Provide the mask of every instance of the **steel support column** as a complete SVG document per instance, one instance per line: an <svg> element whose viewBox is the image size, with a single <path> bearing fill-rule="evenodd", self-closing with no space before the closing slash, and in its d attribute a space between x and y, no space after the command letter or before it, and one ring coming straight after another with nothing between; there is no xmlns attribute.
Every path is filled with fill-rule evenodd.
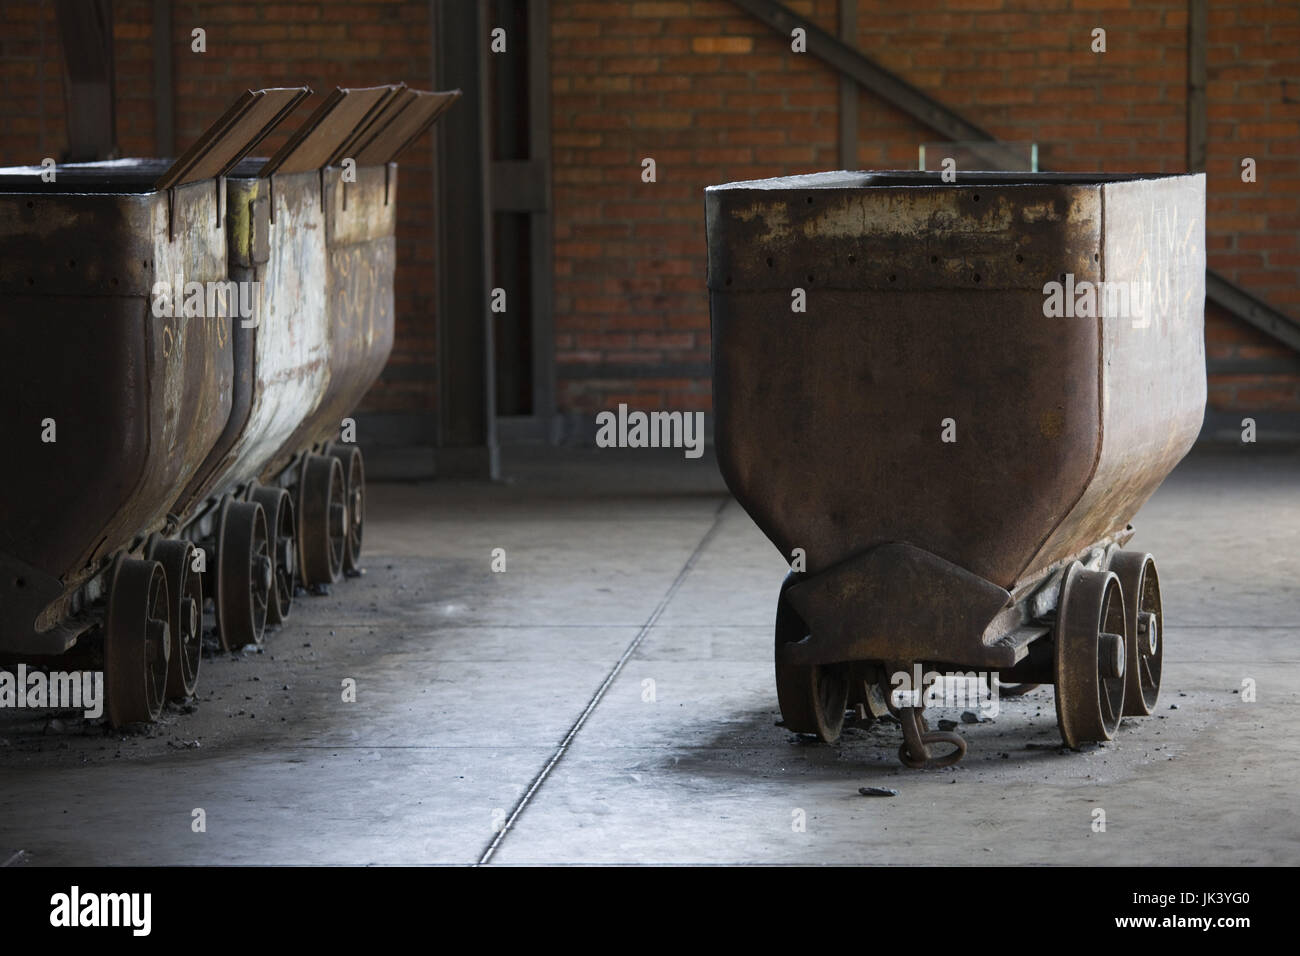
<svg viewBox="0 0 1300 956"><path fill-rule="evenodd" d="M1189 5L1187 66L1187 168L1189 172L1205 172L1208 140L1207 97L1206 91L1207 77L1206 45L1208 30L1208 0L1190 0Z"/></svg>
<svg viewBox="0 0 1300 956"><path fill-rule="evenodd" d="M155 149L157 156L172 157L176 155L172 31L172 0L154 0L152 34L155 135Z"/></svg>
<svg viewBox="0 0 1300 956"><path fill-rule="evenodd" d="M116 152L115 129L113 22L111 0L57 0L56 11L65 60L68 105L67 112L68 142L66 161L91 161L113 158Z"/></svg>
<svg viewBox="0 0 1300 956"><path fill-rule="evenodd" d="M438 446L435 452L435 471L441 477L496 478L500 472L495 415L494 355L489 297L492 255L490 181L487 111L489 98L486 64L488 37L483 4L454 0L430 0L434 34L434 65L437 89L461 88L464 98L438 125L435 169L437 286Z"/></svg>
<svg viewBox="0 0 1300 956"><path fill-rule="evenodd" d="M855 170L859 168L858 157L858 138L859 100L857 83L849 76L841 74L839 96L839 162L842 169ZM850 46L857 47L857 0L839 0L839 39Z"/></svg>

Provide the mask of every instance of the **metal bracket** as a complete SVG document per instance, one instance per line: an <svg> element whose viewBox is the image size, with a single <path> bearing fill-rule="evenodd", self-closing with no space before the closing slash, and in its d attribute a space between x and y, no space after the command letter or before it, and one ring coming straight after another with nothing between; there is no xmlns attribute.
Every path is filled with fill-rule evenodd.
<svg viewBox="0 0 1300 956"><path fill-rule="evenodd" d="M320 198L325 240L328 244L331 234L330 228L331 222L332 205L326 183L326 171L328 167L321 167L318 172L320 187Z"/></svg>

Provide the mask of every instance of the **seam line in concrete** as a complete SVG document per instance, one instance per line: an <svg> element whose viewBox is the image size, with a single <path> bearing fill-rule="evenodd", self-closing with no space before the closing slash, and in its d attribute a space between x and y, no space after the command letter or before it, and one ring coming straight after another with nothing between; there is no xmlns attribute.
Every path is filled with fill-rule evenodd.
<svg viewBox="0 0 1300 956"><path fill-rule="evenodd" d="M477 865L482 866L488 863L526 807L560 761L590 716L667 607L717 532L730 497L725 497L715 511L712 523L686 561L662 598L591 698L543 768L536 775L528 788L516 803L501 829L487 846Z"/></svg>

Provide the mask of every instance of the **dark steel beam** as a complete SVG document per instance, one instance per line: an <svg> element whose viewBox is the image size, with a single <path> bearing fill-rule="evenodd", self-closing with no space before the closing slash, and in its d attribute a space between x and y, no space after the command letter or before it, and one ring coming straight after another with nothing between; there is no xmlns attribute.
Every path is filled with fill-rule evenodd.
<svg viewBox="0 0 1300 956"><path fill-rule="evenodd" d="M172 157L176 156L175 141L172 29L172 0L153 0L153 20L152 29L155 148L156 155L163 157Z"/></svg>
<svg viewBox="0 0 1300 956"><path fill-rule="evenodd" d="M56 0L56 13L64 53L67 84L68 161L89 161L113 158L116 152L115 129L113 22L111 0Z"/></svg>
<svg viewBox="0 0 1300 956"><path fill-rule="evenodd" d="M549 192L546 169L540 161L530 160L497 160L492 163L491 174L491 189L494 210L501 211L533 213L545 211L549 203Z"/></svg>
<svg viewBox="0 0 1300 956"><path fill-rule="evenodd" d="M552 430L549 423L556 413L556 376L554 322L554 239L551 198L552 172L550 42L550 0L528 0L528 34L530 154L532 163L541 168L542 207L531 216L531 261L533 378L533 417L547 423L548 432Z"/></svg>
<svg viewBox="0 0 1300 956"><path fill-rule="evenodd" d="M1208 0L1189 0L1188 40L1187 61L1188 66L1187 89L1187 167L1189 172L1205 171L1208 139L1207 100L1206 92L1207 74L1206 46L1208 30Z"/></svg>
<svg viewBox="0 0 1300 956"><path fill-rule="evenodd" d="M858 87L854 79L841 74L839 96L839 158L841 169L852 170L858 168L858 112L859 106ZM839 39L852 47L856 48L857 19L857 0L839 0Z"/></svg>
<svg viewBox="0 0 1300 956"><path fill-rule="evenodd" d="M775 0L730 0L789 40L795 27L804 28L809 52L857 83L950 140L957 141L978 141L990 144L989 154L999 157L1003 165L1013 169L1023 162L1023 157L1013 150L1000 144L993 135L973 124L928 95L862 55L857 49L837 39Z"/></svg>
<svg viewBox="0 0 1300 956"><path fill-rule="evenodd" d="M1207 359L1207 368L1211 375L1280 375L1293 376L1300 375L1300 354L1283 357L1249 359L1237 358Z"/></svg>
<svg viewBox="0 0 1300 956"><path fill-rule="evenodd" d="M563 380L609 380L614 381L643 378L668 380L673 379L691 380L712 378L712 368L709 362L658 363L638 364L631 363L569 364L560 366L559 375Z"/></svg>
<svg viewBox="0 0 1300 956"><path fill-rule="evenodd" d="M438 446L435 453L435 469L440 476L496 478L500 470L495 418L494 356L489 295L492 255L489 145L488 140L488 75L484 61L488 39L483 5L455 0L431 0L436 86L440 89L460 88L464 96L456 108L448 112L436 129L435 193L437 200L436 257L437 273Z"/></svg>
<svg viewBox="0 0 1300 956"><path fill-rule="evenodd" d="M775 0L730 0L733 4L743 9L787 38L795 27L802 27L806 32L808 52L933 130L953 141L981 141L990 143L988 155L1006 152L1004 164L1013 169L1023 158L1000 144L988 133L876 64L857 50L839 41ZM1214 271L1207 269L1206 284L1207 299L1230 311L1234 315L1294 349L1300 350L1300 322L1253 296ZM1192 0L1192 14L1199 0ZM1198 28L1189 24L1189 33ZM1189 71L1193 68L1189 54Z"/></svg>
<svg viewBox="0 0 1300 956"><path fill-rule="evenodd" d="M1300 323L1216 273L1207 269L1206 284L1206 298L1291 348L1300 351Z"/></svg>

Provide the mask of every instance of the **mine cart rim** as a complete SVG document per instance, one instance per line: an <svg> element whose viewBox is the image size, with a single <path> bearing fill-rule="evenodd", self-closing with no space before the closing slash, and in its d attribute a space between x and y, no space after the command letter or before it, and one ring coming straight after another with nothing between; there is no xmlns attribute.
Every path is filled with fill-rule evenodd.
<svg viewBox="0 0 1300 956"><path fill-rule="evenodd" d="M1119 577L1125 596L1126 626L1130 635L1126 679L1124 716L1148 716L1154 711L1161 683L1164 640L1163 619L1159 577L1153 555L1141 552L1119 551L1113 555L1110 567ZM1152 650L1152 631L1154 631L1154 650Z"/></svg>
<svg viewBox="0 0 1300 956"><path fill-rule="evenodd" d="M1059 728L1065 745L1076 750L1084 743L1111 740L1122 718L1125 681L1123 674L1102 675L1103 636L1121 639L1127 648L1123 593L1118 577L1111 571L1091 571L1075 561L1065 575L1058 604L1055 640L1055 702Z"/></svg>
<svg viewBox="0 0 1300 956"><path fill-rule="evenodd" d="M202 655L202 613L203 601L201 575L191 570L195 548L189 540L169 539L156 533L149 539L147 557L160 563L166 576L169 598L169 627L172 634L166 694L168 700L180 700L193 695L196 690ZM186 601L193 601L192 605L186 607Z"/></svg>
<svg viewBox="0 0 1300 956"><path fill-rule="evenodd" d="M807 627L785 596L785 591L800 579L791 572L781 586L776 616L774 658L779 707L786 729L796 733L814 734L827 743L833 743L839 738L843 725L850 687L850 679L846 666L837 664L793 665L783 660L783 646L801 640L809 634Z"/></svg>
<svg viewBox="0 0 1300 956"><path fill-rule="evenodd" d="M268 536L268 549L274 565L274 578L267 605L267 625L281 625L288 619L292 606L297 560L297 525L292 497L284 488L254 484L248 491L248 499L261 505L266 516Z"/></svg>
<svg viewBox="0 0 1300 956"><path fill-rule="evenodd" d="M268 583L262 569L269 559L266 517L261 505L228 497L223 507L218 548L219 569L217 586L219 631L226 651L233 652L248 644L261 645L267 616Z"/></svg>
<svg viewBox="0 0 1300 956"><path fill-rule="evenodd" d="M363 539L365 507L365 481L363 457L359 448L348 445L332 444L329 450L330 456L339 460L345 475L345 497L347 506L348 526L342 565L344 572L354 573L358 571Z"/></svg>
<svg viewBox="0 0 1300 956"><path fill-rule="evenodd" d="M320 585L332 583L341 578L348 530L348 521L344 474L340 461L332 456L310 454L305 456L301 467L299 518L299 544L302 576L305 584Z"/></svg>
<svg viewBox="0 0 1300 956"><path fill-rule="evenodd" d="M115 564L104 641L106 708L109 724L114 727L139 722L151 722L157 719L165 697L169 657L168 598L166 576L158 561L123 558Z"/></svg>

